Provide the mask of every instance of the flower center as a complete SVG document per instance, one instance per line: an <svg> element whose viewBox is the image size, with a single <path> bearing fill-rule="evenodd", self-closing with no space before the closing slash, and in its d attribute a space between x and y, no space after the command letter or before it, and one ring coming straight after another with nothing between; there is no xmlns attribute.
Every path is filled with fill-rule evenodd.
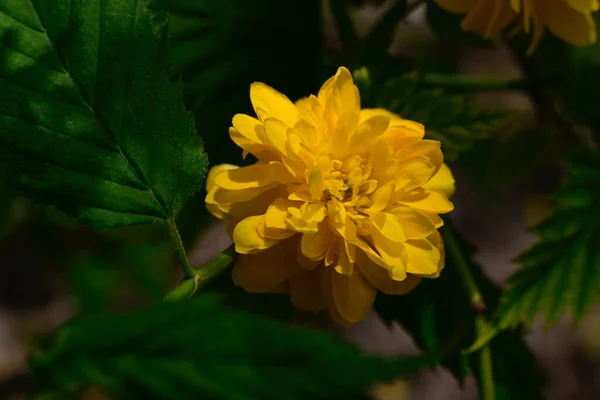
<svg viewBox="0 0 600 400"><path fill-rule="evenodd" d="M357 156L353 156L341 162L335 159L332 163L332 169L324 177L324 189L321 197L321 201L326 204L335 199L341 203L346 208L353 208L358 210L369 207L371 204L370 195L377 189L377 180L370 179L371 167L364 158Z"/></svg>

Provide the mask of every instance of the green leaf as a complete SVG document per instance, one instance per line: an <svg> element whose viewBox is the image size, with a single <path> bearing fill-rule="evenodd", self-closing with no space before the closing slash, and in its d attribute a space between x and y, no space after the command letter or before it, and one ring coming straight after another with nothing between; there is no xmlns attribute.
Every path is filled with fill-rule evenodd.
<svg viewBox="0 0 600 400"><path fill-rule="evenodd" d="M161 268L168 264L166 256L170 254L169 247L158 243L147 244L127 243L117 243L113 240L108 240L92 252L77 257L68 263L67 280L82 312L91 312L104 311L112 309L121 291L125 289L129 303L136 295L156 301L163 297L166 287L165 282L167 278Z"/></svg>
<svg viewBox="0 0 600 400"><path fill-rule="evenodd" d="M530 325L538 314L543 313L548 324L552 324L568 310L576 322L580 320L598 299L600 284L600 212L598 208L600 201L600 152L586 150L578 153L570 158L571 172L556 196L558 205L552 215L537 226L534 230L538 237L538 241L517 259L521 267L508 281L509 288L503 296L496 318L496 325L503 329L524 322Z"/></svg>
<svg viewBox="0 0 600 400"><path fill-rule="evenodd" d="M464 45L478 47L493 47L492 43L473 33L462 30L461 24L465 14L454 14L445 10L436 4L435 0L428 0L426 16L427 22L432 31L442 40L449 41Z"/></svg>
<svg viewBox="0 0 600 400"><path fill-rule="evenodd" d="M447 252L446 265L439 278L431 280L425 280L412 292L404 296L393 296L378 294L375 305L375 309L383 320L390 324L397 322L411 334L417 344L433 359L450 370L461 384L467 375L474 374L479 381L478 354L464 355L462 350L472 343L475 334L477 313L473 308L464 288L462 279L458 272L458 261L456 252ZM532 355L520 336L507 332L495 338L491 343L492 360L496 395L498 399L541 399L539 392L539 376ZM474 249L460 238L453 228L447 224L442 232L447 242L451 234L460 255L468 260L471 272L489 310L495 309L500 291L496 286L484 277L479 268L472 260Z"/></svg>
<svg viewBox="0 0 600 400"><path fill-rule="evenodd" d="M159 304L128 315L100 315L80 317L60 329L53 345L44 352L31 358L31 367L42 388L47 390L74 391L89 385L97 386L120 398L187 399L311 399L354 394L381 380L388 380L414 373L426 365L423 357L390 360L364 355L357 349L334 338L330 334L292 327L222 307L215 296L206 294L187 301Z"/></svg>
<svg viewBox="0 0 600 400"><path fill-rule="evenodd" d="M408 74L390 80L380 85L364 77L357 82L361 91L361 98L363 107L382 107L398 114L403 118L416 121L425 125L426 135L429 139L438 140L442 143L442 149L446 159L452 161L458 158L460 153L472 148L475 141L488 138L490 134L501 129L520 116L520 113L512 110L484 108L463 95L456 95L446 94L440 89L424 89L420 87L417 74ZM363 70L359 70L361 75L368 74Z"/></svg>
<svg viewBox="0 0 600 400"><path fill-rule="evenodd" d="M6 0L0 7L0 79L2 86L0 93L0 153L19 167L21 174L18 179L19 186L28 194L44 202L53 204L70 214L99 227L160 222L171 216L188 196L200 189L206 171L207 159L191 118L183 106L180 89L168 79L165 16L148 14L146 0L117 0L92 3L82 0Z"/></svg>
<svg viewBox="0 0 600 400"><path fill-rule="evenodd" d="M197 126L202 127L206 150L211 156L211 163L243 163L241 150L229 139L228 132L232 117L237 113L250 113L249 86L254 81L261 81L273 87L293 100L314 93L321 83L322 47L320 0L156 0L156 7L170 13L169 34L171 42L170 58L174 74L182 77L186 103L196 118Z"/></svg>

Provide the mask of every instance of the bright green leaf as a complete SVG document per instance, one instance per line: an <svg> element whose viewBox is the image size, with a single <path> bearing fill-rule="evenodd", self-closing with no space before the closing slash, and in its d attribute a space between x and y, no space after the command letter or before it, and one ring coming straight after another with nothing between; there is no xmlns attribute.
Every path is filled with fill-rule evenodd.
<svg viewBox="0 0 600 400"><path fill-rule="evenodd" d="M538 314L543 313L548 324L552 324L568 310L576 321L580 320L598 299L600 283L600 212L598 208L600 201L600 152L585 150L571 157L571 172L556 196L558 204L552 215L538 225L534 230L538 237L538 241L517 259L521 268L508 280L509 288L503 296L496 318L497 325L501 328L511 327L521 322L531 324Z"/></svg>
<svg viewBox="0 0 600 400"><path fill-rule="evenodd" d="M168 80L165 18L147 13L147 0L116 0L92 3L82 0L7 0L0 7L0 83L0 153L20 167L19 185L27 194L57 206L68 213L100 227L158 222L170 217L188 196L200 189L206 169L207 159L191 118L183 107L180 89Z"/></svg>
<svg viewBox="0 0 600 400"><path fill-rule="evenodd" d="M336 339L329 334L289 326L222 307L214 296L205 294L186 301L158 304L129 315L101 315L81 317L61 328L52 347L32 358L32 369L42 388L71 391L90 385L97 386L120 398L187 399L313 399L354 394L380 380L386 381L411 374L426 366L424 357L390 360L364 355L357 349Z"/></svg>
<svg viewBox="0 0 600 400"><path fill-rule="evenodd" d="M380 86L366 78L360 78L357 82L361 91L362 107L382 107L398 114L403 118L420 122L425 126L427 138L441 141L445 159L452 161L457 159L460 153L470 149L477 140L486 139L492 133L501 129L521 115L517 111L502 109L493 109L482 107L463 95L457 95L443 94L442 90L421 88L416 74L408 74L390 80ZM361 69L361 74L365 75L365 71Z"/></svg>

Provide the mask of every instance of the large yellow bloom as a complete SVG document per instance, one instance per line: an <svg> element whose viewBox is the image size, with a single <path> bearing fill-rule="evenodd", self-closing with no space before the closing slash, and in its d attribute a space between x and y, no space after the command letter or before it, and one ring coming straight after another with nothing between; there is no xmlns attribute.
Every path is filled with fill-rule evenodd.
<svg viewBox="0 0 600 400"><path fill-rule="evenodd" d="M523 26L526 32L530 31L532 23L534 28L533 39L529 52L533 51L541 39L546 27L555 35L574 46L584 46L596 42L596 30L595 23L591 14L599 8L599 0L435 0L440 6L451 12L463 14L467 14L462 22L462 28L467 31L472 31L489 38L502 30L521 14Z"/></svg>
<svg viewBox="0 0 600 400"><path fill-rule="evenodd" d="M444 245L437 229L443 224L438 214L450 212L454 207L448 199L454 189L454 179L444 163L439 141L423 140L424 127L381 109L361 109L358 91L347 68L339 68L336 74L323 85L318 94L292 102L284 95L261 83L251 84L250 97L258 119L242 114L235 115L229 132L232 140L243 149L244 156L250 153L259 159L255 164L241 168L231 165L216 166L208 174L206 204L217 218L229 219L229 232L240 255L233 271L234 282L250 292L276 292L289 294L294 305L301 310L316 311L327 308L334 319L345 326L363 319L372 306L377 290L390 294L403 294L414 288L422 277L437 277L444 265Z"/></svg>

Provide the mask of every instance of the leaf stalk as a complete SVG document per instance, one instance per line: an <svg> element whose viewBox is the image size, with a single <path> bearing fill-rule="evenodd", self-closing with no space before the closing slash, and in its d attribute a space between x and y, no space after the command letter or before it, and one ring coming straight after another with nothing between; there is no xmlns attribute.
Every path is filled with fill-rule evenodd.
<svg viewBox="0 0 600 400"><path fill-rule="evenodd" d="M185 275L185 279L190 279L194 276L196 272L192 267L189 261L186 250L184 246L178 229L174 218L173 216L167 219L167 224L169 233L173 246Z"/></svg>
<svg viewBox="0 0 600 400"><path fill-rule="evenodd" d="M234 264L236 257L235 248L233 244L217 256L216 256L203 266L197 270L192 269L193 276L189 279L185 279L175 288L164 297L164 301L177 301L186 299L191 297L201 288L205 286L224 271Z"/></svg>

